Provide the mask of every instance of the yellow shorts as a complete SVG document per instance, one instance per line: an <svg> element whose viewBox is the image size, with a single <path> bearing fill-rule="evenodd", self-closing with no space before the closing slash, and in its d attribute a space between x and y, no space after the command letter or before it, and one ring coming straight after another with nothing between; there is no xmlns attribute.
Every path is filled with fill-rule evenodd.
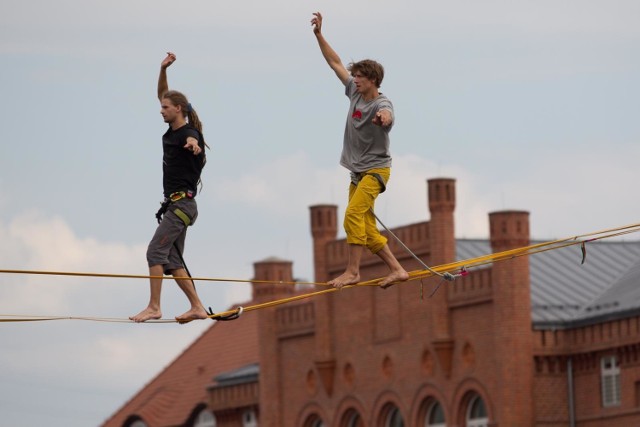
<svg viewBox="0 0 640 427"><path fill-rule="evenodd" d="M381 185L377 178L370 174L378 174L384 181L386 186L390 176L390 168L374 168L363 173L360 182L356 185L351 182L349 190L349 201L345 212L344 223L343 225L347 235L347 243L365 246L374 254L381 250L387 243L387 239L383 236L379 232L373 212L375 200L380 193L382 189Z"/></svg>

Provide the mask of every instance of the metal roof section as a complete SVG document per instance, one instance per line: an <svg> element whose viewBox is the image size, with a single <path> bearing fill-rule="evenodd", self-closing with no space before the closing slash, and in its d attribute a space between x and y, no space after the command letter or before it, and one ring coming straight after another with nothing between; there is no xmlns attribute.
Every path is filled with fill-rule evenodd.
<svg viewBox="0 0 640 427"><path fill-rule="evenodd" d="M565 329L640 314L640 241L599 241L586 244L586 262L581 265L582 253L579 245L530 255L530 267L532 317L533 327L537 329ZM491 253L490 241L479 239L456 239L456 251L457 261ZM532 241L532 245L544 241Z"/></svg>
<svg viewBox="0 0 640 427"><path fill-rule="evenodd" d="M225 372L215 377L216 386L229 386L254 382L258 382L259 370L259 363L253 363L231 371Z"/></svg>

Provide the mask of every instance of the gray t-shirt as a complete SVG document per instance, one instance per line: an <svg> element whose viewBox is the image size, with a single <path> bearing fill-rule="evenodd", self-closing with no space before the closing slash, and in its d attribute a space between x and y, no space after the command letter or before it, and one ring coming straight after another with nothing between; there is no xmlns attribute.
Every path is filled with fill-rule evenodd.
<svg viewBox="0 0 640 427"><path fill-rule="evenodd" d="M390 167L392 161L389 149L389 133L394 123L387 127L374 125L372 121L379 110L385 109L390 110L394 119L393 106L390 100L382 93L375 99L367 102L363 100L362 95L358 93L352 76L345 85L345 95L350 98L350 106L345 128L343 148L340 164L352 172L360 173L373 168Z"/></svg>

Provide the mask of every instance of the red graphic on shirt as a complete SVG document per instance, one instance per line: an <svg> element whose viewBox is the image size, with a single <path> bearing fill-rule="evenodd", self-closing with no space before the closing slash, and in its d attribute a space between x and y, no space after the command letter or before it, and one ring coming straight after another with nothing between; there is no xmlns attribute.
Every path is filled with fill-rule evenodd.
<svg viewBox="0 0 640 427"><path fill-rule="evenodd" d="M359 110L355 110L352 115L352 119L361 120L362 118L362 112Z"/></svg>

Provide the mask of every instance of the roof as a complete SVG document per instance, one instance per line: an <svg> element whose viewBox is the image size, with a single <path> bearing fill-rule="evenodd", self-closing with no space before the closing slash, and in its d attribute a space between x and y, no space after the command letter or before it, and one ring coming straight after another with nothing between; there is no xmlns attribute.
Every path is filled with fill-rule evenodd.
<svg viewBox="0 0 640 427"><path fill-rule="evenodd" d="M216 322L189 346L172 362L128 401L104 423L102 427L121 427L130 415L134 414L142 417L148 426L157 427L184 425L195 408L202 404L206 404L208 400L207 388L211 383L212 378L217 377L226 372L233 371L258 362L258 316L242 316L232 322Z"/></svg>
<svg viewBox="0 0 640 427"><path fill-rule="evenodd" d="M214 378L216 382L216 386L229 386L258 381L259 371L259 363L253 363L219 375Z"/></svg>
<svg viewBox="0 0 640 427"><path fill-rule="evenodd" d="M578 245L530 255L531 302L533 327L537 329L555 329L575 327L640 314L640 241L599 241L586 244L586 262L582 264L582 251ZM458 260L467 259L491 253L490 240L474 239L456 239L456 256ZM532 245L544 241L531 241Z"/></svg>

